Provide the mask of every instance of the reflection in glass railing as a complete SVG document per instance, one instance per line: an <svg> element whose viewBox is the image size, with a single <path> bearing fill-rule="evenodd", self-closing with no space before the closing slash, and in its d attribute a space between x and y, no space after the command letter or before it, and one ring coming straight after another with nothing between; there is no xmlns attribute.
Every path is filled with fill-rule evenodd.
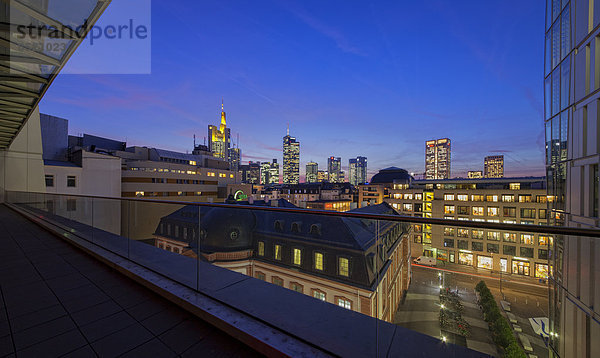
<svg viewBox="0 0 600 358"><path fill-rule="evenodd" d="M558 282L548 279L560 259L554 248L555 236L541 232L518 233L519 226L507 225L506 232L486 229L482 223L460 222L461 229L455 221L448 221L446 225L414 223L415 218L399 217L389 204L375 205L335 214L297 208L284 200L269 202L210 204L13 192L7 192L7 202L24 209L74 235L129 259L168 278L201 292L226 293L228 287L252 277L287 289L290 295L302 294L330 304L328 309L345 309L376 318L375 331L386 321L435 337L441 342L455 343L491 355L500 355L508 349L506 334L513 334L521 349L541 357L548 356L548 342L556 332L548 332L548 282L554 295L561 288ZM445 230L447 243L457 239L457 246L448 244L444 249L424 247L422 237L425 226L428 231ZM485 282L500 309L491 313L475 289L479 281ZM530 251L534 254L527 257L516 256L510 252L526 253ZM386 215L396 216L398 221L377 219ZM506 327L499 321L498 313L510 324ZM223 276L223 268L238 273ZM478 234L468 236L469 230Z"/></svg>

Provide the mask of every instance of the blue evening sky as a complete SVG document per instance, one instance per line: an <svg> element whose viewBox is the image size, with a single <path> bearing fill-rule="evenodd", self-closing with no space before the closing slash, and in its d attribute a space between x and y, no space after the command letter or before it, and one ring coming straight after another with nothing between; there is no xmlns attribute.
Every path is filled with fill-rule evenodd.
<svg viewBox="0 0 600 358"><path fill-rule="evenodd" d="M152 2L152 70L150 75L59 75L40 105L40 111L69 119L71 134L87 133L126 141L130 144L184 151L192 149L194 133L201 143L209 125L219 123L221 97L224 101L233 139L238 135L244 161L282 160L282 141L288 122L291 134L300 141L302 175L306 161L317 161L325 169L327 156L340 156L346 171L349 157L367 156L370 176L386 166L398 166L419 174L424 171L425 140L448 137L452 140L452 176L466 176L467 170L482 170L484 155L505 154L505 176L544 175L543 110L543 86L544 2L516 0L414 1L229 1L168 0ZM115 0L106 13L125 11Z"/></svg>

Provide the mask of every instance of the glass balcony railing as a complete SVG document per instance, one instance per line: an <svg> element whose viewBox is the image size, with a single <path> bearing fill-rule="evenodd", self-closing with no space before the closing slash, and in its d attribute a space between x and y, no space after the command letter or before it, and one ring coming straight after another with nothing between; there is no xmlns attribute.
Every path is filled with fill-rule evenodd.
<svg viewBox="0 0 600 358"><path fill-rule="evenodd" d="M392 355L399 345L389 332L408 329L436 338L429 341L418 338L423 336L407 330L421 346L410 344L410 338L402 344L405 350L439 355L454 344L470 348L464 354L500 356L510 350L507 335L512 336L519 349L543 357L560 344L560 304L567 300L588 309L596 325L598 320L585 296L570 295L563 285L562 255L569 240L590 244L600 237L596 230L450 220L400 216L386 203L347 212L310 210L288 207L285 201L213 204L15 192L6 192L6 203L62 230L65 237L83 240L123 257L196 291L200 292L335 354L343 353L358 332L367 332L371 344L349 355ZM475 286L483 280L492 294L509 331L499 329L501 319L488 312ZM426 241L439 233L443 233L444 240L439 243Z"/></svg>

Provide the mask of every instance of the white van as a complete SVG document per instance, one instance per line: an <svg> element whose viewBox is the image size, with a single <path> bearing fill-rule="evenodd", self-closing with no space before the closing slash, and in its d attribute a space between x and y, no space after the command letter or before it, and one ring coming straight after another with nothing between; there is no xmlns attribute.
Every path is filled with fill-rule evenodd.
<svg viewBox="0 0 600 358"><path fill-rule="evenodd" d="M423 265L432 266L436 266L436 261L438 261L434 258L425 256L418 256L413 262L413 263Z"/></svg>

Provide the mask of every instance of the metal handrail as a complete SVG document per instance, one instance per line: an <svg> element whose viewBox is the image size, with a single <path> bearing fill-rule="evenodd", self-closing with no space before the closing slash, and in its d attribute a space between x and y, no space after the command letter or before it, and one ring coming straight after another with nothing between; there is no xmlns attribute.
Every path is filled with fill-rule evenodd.
<svg viewBox="0 0 600 358"><path fill-rule="evenodd" d="M97 196L74 194L36 193L32 192L14 191L6 191L10 193L41 194L57 196L76 197L128 201L148 203L157 203L179 205L189 205L201 207L212 207L236 209L257 210L271 212L278 212L332 216L372 220L382 220L411 223L473 228L534 233L540 233L556 235L567 235L582 236L600 238L600 229L565 227L542 225L498 223L464 220L416 217L404 215L376 214L353 212L341 212L315 209L289 208L270 206L247 205L237 204L192 202L150 199Z"/></svg>

